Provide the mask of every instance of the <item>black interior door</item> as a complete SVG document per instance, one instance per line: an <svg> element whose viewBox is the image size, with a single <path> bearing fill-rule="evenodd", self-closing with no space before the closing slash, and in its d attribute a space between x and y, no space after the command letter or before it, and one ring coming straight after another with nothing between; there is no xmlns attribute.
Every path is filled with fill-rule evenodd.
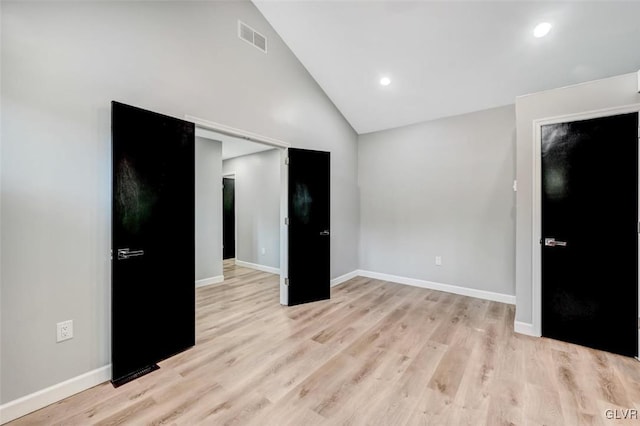
<svg viewBox="0 0 640 426"><path fill-rule="evenodd" d="M235 258L235 179L227 178L223 178L223 259L228 259Z"/></svg>
<svg viewBox="0 0 640 426"><path fill-rule="evenodd" d="M290 148L288 152L289 161L288 202L289 227L288 232L288 276L289 280L288 293L288 304L292 305L328 299L330 295L330 153Z"/></svg>
<svg viewBox="0 0 640 426"><path fill-rule="evenodd" d="M112 365L113 383L117 386L157 367L155 363L195 344L195 242L194 124L119 103L112 102L112 159L113 163L112 210Z"/></svg>
<svg viewBox="0 0 640 426"><path fill-rule="evenodd" d="M542 332L544 336L629 356L637 356L638 320L638 113L542 126L542 149Z"/></svg>

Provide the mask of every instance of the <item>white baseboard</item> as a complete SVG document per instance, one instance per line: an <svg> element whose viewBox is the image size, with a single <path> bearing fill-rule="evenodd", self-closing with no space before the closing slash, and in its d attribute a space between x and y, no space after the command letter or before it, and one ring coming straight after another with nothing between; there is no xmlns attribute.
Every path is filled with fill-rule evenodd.
<svg viewBox="0 0 640 426"><path fill-rule="evenodd" d="M404 277L369 271L359 270L358 275L369 278L392 282L445 292L488 300L515 305L515 296L458 286L411 278Z"/></svg>
<svg viewBox="0 0 640 426"><path fill-rule="evenodd" d="M235 264L238 266L244 267L257 270L274 274L280 274L280 269L278 268L247 262L239 260L235 260Z"/></svg>
<svg viewBox="0 0 640 426"><path fill-rule="evenodd" d="M532 323L527 323L518 321L514 321L514 331L517 333L536 337L540 337L539 333L535 333L534 328Z"/></svg>
<svg viewBox="0 0 640 426"><path fill-rule="evenodd" d="M111 378L111 365L107 365L57 384L1 405L0 406L0 424L3 424L32 412L92 387L110 380Z"/></svg>
<svg viewBox="0 0 640 426"><path fill-rule="evenodd" d="M202 279L195 282L195 286L196 288L214 284L220 283L224 281L224 276L222 275L218 275L220 276L216 276Z"/></svg>
<svg viewBox="0 0 640 426"><path fill-rule="evenodd" d="M330 281L331 288L332 287L334 287L347 281L358 276L359 270L355 270L353 271L345 274L335 278Z"/></svg>

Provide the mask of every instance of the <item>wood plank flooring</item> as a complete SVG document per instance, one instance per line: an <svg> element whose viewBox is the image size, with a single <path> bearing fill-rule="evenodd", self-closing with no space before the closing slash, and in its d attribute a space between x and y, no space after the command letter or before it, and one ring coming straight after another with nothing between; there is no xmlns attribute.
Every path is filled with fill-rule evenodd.
<svg viewBox="0 0 640 426"><path fill-rule="evenodd" d="M636 360L547 339L513 334L514 306L358 277L333 289L331 300L293 307L279 306L278 276L225 264L225 283L197 289L197 346L159 364L161 369L116 389L107 382L16 420L11 425L157 425L161 424L208 425L465 425L519 425L638 424L632 420L609 420L606 416L608 408L622 418L623 409L640 409L640 364Z"/></svg>

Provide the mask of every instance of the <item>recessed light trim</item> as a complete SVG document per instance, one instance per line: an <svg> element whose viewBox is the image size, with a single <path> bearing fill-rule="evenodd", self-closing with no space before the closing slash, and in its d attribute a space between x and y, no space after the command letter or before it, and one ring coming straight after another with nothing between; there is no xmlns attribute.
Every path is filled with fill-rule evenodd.
<svg viewBox="0 0 640 426"><path fill-rule="evenodd" d="M537 38L540 38L546 36L550 31L552 27L551 23L545 22L544 22L537 24L533 31L533 35Z"/></svg>
<svg viewBox="0 0 640 426"><path fill-rule="evenodd" d="M380 80L380 84L383 86L388 86L391 82L390 78L388 77L382 77Z"/></svg>

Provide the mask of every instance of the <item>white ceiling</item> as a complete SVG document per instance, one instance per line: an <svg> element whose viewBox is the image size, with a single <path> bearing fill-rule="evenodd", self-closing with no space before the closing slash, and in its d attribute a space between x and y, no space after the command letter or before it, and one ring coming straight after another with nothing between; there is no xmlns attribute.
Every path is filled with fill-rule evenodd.
<svg viewBox="0 0 640 426"><path fill-rule="evenodd" d="M509 2L343 1L275 1L253 0L258 8L359 134L514 103L515 96L640 70L640 2L535 2L513 1ZM553 27L547 38L533 38L532 31L536 24L544 21L552 23ZM389 76L393 82L385 88L378 83L382 76Z"/></svg>
<svg viewBox="0 0 640 426"><path fill-rule="evenodd" d="M269 150L276 149L271 146L243 139L196 127L195 135L201 137L222 142L222 160L225 160L241 156Z"/></svg>

